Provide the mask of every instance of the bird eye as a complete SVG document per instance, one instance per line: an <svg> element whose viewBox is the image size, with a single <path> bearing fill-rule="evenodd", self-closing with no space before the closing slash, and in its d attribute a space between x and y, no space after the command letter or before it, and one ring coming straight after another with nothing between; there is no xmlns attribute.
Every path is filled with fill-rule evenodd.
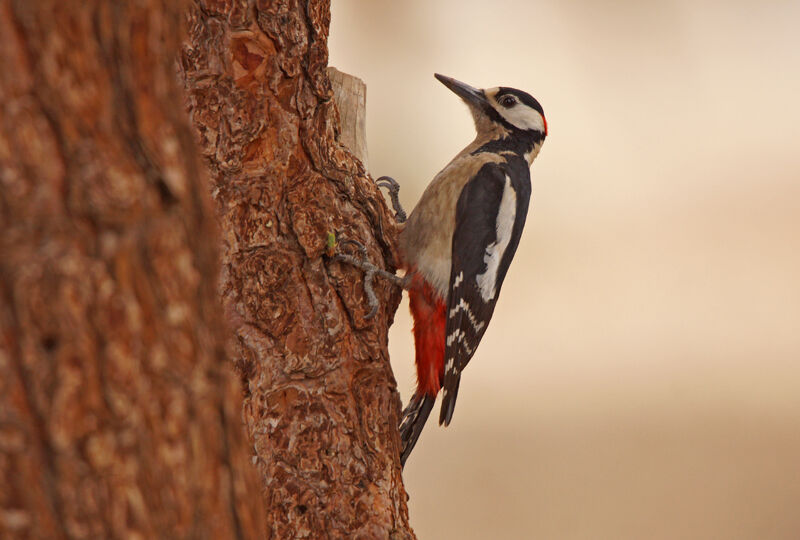
<svg viewBox="0 0 800 540"><path fill-rule="evenodd" d="M516 98L510 95L506 95L502 97L501 96L500 103L501 105L507 108L509 108L516 104Z"/></svg>

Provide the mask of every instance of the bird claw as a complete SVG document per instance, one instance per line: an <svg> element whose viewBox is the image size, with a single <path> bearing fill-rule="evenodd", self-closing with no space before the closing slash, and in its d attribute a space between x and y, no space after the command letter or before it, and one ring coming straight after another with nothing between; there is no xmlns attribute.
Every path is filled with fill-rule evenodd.
<svg viewBox="0 0 800 540"><path fill-rule="evenodd" d="M357 267L363 270L365 274L364 283L364 289L370 308L370 310L364 318L366 320L372 319L377 313L379 306L379 302L373 287L373 280L375 275L379 275L394 285L403 288L408 288L406 277L401 277L382 269L370 262L367 257L367 249L363 244L357 241L348 239L342 239L338 241L338 245L343 246L353 246L359 251L360 259L354 256L346 253L339 252L334 255L334 259L344 262Z"/></svg>
<svg viewBox="0 0 800 540"><path fill-rule="evenodd" d="M407 215L405 211L402 207L399 200L399 191L400 187L399 183L389 176L382 176L375 181L376 185L387 189L392 203L393 208L395 211L395 218L398 223L404 223L407 219Z"/></svg>

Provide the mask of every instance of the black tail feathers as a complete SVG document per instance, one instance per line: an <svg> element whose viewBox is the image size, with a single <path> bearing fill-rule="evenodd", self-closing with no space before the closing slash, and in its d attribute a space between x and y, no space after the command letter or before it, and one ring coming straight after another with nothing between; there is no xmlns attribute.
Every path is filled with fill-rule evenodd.
<svg viewBox="0 0 800 540"><path fill-rule="evenodd" d="M443 395L442 404L440 412L439 424L441 425L448 426L452 420L460 383L460 373L456 373L456 375L451 378L445 377L445 384L443 388Z"/></svg>
<svg viewBox="0 0 800 540"><path fill-rule="evenodd" d="M415 393L408 405L404 410L402 419L399 428L401 442L402 446L401 457L401 465L404 466L406 461L414 447L421 433L435 402L435 398L425 394Z"/></svg>

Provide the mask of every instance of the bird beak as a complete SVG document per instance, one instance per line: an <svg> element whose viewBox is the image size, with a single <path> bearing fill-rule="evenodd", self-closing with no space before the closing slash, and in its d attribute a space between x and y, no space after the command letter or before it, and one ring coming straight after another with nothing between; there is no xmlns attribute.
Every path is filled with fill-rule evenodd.
<svg viewBox="0 0 800 540"><path fill-rule="evenodd" d="M483 91L452 78L439 74L433 74L439 81L464 100L469 105L481 108L488 104L486 97Z"/></svg>

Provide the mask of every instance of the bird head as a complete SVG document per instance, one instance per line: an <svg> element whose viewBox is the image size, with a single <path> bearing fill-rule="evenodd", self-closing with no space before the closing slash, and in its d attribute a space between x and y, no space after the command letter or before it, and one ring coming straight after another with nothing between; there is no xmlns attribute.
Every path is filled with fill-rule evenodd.
<svg viewBox="0 0 800 540"><path fill-rule="evenodd" d="M534 139L543 140L547 134L547 125L541 105L536 99L526 92L514 88L502 87L479 89L449 77L439 74L435 74L436 78L457 95L468 105L473 116L478 134L490 133L499 130L503 135L520 136Z"/></svg>

